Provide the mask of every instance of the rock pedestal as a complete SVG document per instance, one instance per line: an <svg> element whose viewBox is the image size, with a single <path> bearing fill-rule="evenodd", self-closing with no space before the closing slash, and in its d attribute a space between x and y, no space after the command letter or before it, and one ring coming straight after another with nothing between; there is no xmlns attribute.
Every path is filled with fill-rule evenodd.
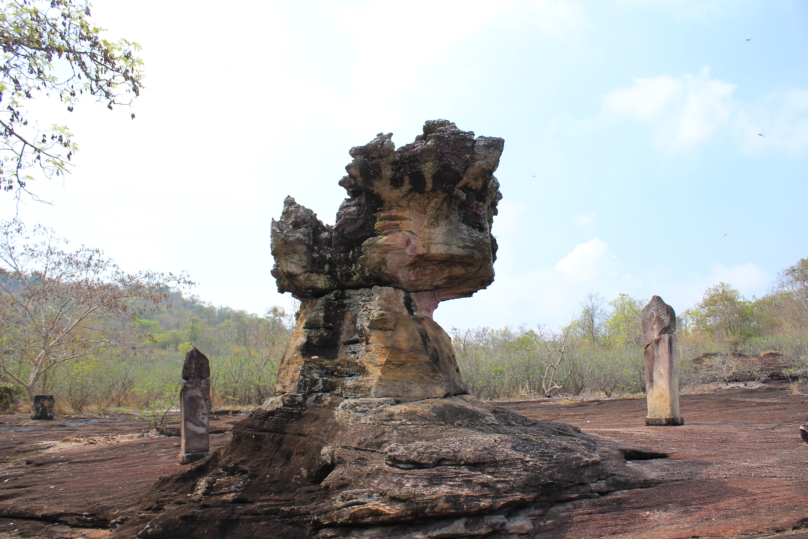
<svg viewBox="0 0 808 539"><path fill-rule="evenodd" d="M679 383L677 374L675 341L676 317L674 310L658 296L653 296L650 302L642 310L642 321L646 383L647 407L646 425L664 426L669 425L683 425L684 421L679 411Z"/></svg>
<svg viewBox="0 0 808 539"><path fill-rule="evenodd" d="M356 290L337 290L317 298L304 298L297 316L298 322L277 377L276 394L293 394L330 393L347 398L374 397L390 397L400 401L434 398L468 393L467 388L460 376L450 338L432 318L432 311L437 303L432 292L408 292L397 288L381 286Z"/></svg>
<svg viewBox="0 0 808 539"><path fill-rule="evenodd" d="M187 464L200 460L209 454L210 376L209 359L195 347L186 354L182 373L183 383L180 395L180 427L181 439L179 460L181 464Z"/></svg>
<svg viewBox="0 0 808 539"><path fill-rule="evenodd" d="M631 472L617 447L566 425L532 421L479 401L469 394L458 369L451 340L431 316L441 301L469 296L492 283L497 244L490 232L500 195L494 174L504 144L500 138L476 137L445 120L429 122L414 142L396 150L389 135L380 134L366 146L353 148L347 176L340 182L350 196L340 206L335 226L325 225L309 210L287 197L280 220L272 222L273 275L281 292L289 291L301 301L294 332L277 374L276 395L234 427L232 442L204 461L180 474L160 481L146 499L128 515L115 537L341 538L532 537L554 525L543 517L554 504L649 484Z"/></svg>
<svg viewBox="0 0 808 539"><path fill-rule="evenodd" d="M52 420L54 417L54 407L55 403L53 395L35 395L31 415L31 420Z"/></svg>

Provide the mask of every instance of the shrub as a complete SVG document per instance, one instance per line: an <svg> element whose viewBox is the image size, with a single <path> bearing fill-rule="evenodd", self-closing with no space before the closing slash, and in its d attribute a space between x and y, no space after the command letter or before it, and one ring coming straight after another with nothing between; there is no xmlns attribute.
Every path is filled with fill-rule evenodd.
<svg viewBox="0 0 808 539"><path fill-rule="evenodd" d="M4 384L0 384L0 413L5 413L3 414L11 413L15 410L24 392L24 388L18 385Z"/></svg>

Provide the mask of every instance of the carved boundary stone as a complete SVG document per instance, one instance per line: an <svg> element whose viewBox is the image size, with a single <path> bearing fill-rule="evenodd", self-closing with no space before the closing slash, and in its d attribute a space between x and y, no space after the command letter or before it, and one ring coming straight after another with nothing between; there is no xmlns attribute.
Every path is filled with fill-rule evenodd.
<svg viewBox="0 0 808 539"><path fill-rule="evenodd" d="M200 460L209 454L210 371L208 358L195 347L186 354L182 372L183 384L180 395L180 411L181 448L179 460L181 464L187 464Z"/></svg>
<svg viewBox="0 0 808 539"><path fill-rule="evenodd" d="M35 395L32 409L31 418L33 420L52 420L54 417L54 395Z"/></svg>
<svg viewBox="0 0 808 539"><path fill-rule="evenodd" d="M647 409L646 425L658 426L679 425L685 424L679 410L679 385L676 364L675 334L676 324L676 316L672 307L668 305L658 296L653 296L650 302L642 310L642 326L645 364Z"/></svg>

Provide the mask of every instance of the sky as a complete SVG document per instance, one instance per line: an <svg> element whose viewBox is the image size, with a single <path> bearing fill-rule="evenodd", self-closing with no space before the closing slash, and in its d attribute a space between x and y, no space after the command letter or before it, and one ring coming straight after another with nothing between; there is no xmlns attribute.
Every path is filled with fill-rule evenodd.
<svg viewBox="0 0 808 539"><path fill-rule="evenodd" d="M73 172L63 181L43 181L29 186L50 205L0 194L0 218L47 225L76 245L99 247L126 270L186 271L197 284L193 291L202 301L260 314L275 305L291 308L291 296L278 294L271 274L270 226L289 194L331 225L346 192L337 185L351 159L348 150L390 131L397 146L411 142L428 119L450 119L461 129L504 138L505 147L497 173L503 196L492 230L500 246L495 283L471 298L442 303L434 317L444 328L560 326L572 320L590 291L609 301L622 292L644 300L658 294L679 313L699 302L707 288L725 281L750 299L767 293L780 271L808 256L808 54L808 3L804 0L564 0L275 1L228 4L200 1L94 0L92 16L110 39L125 37L142 45L146 88L130 109L109 110L89 98L69 114L60 103L40 98L29 108L42 125L69 124L80 147Z"/></svg>

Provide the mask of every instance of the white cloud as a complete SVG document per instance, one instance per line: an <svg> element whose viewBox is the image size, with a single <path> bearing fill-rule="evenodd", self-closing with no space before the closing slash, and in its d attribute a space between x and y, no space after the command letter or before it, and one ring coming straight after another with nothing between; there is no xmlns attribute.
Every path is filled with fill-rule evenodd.
<svg viewBox="0 0 808 539"><path fill-rule="evenodd" d="M725 6L732 7L731 0L621 0L616 0L616 4L621 7L628 7L633 8L639 6L648 7L661 10L679 19L704 22L712 15L719 14L724 10ZM738 0L732 0L735 4Z"/></svg>
<svg viewBox="0 0 808 539"><path fill-rule="evenodd" d="M478 292L471 303L467 300L451 301L442 304L436 312L436 320L447 328L453 325L461 327L486 326L496 327L540 324L552 327L561 327L570 321L579 305L589 291L595 291L607 298L637 288L638 282L627 274L615 255L609 252L607 244L597 237L576 246L554 266L522 270L515 264L500 266L497 262L497 279L489 289Z"/></svg>
<svg viewBox="0 0 808 539"><path fill-rule="evenodd" d="M698 75L686 74L680 77L661 76L650 78L635 78L631 86L614 90L603 97L603 115L607 122L627 118L648 125L652 132L652 144L664 153L673 154L686 152L713 139L723 137L733 140L744 152L756 154L773 151L795 154L808 150L808 91L798 88L777 91L747 103L733 97L736 85L710 76L709 70L706 66Z"/></svg>
<svg viewBox="0 0 808 539"><path fill-rule="evenodd" d="M572 277L576 279L590 280L598 276L600 272L599 268L599 264L605 257L608 251L607 245L597 237L582 244L577 245L570 253L557 263L556 270L566 277Z"/></svg>
<svg viewBox="0 0 808 539"><path fill-rule="evenodd" d="M683 84L681 80L668 77L662 76L648 79L634 78L634 86L615 90L606 96L604 100L607 109L635 116L645 120L653 120L666 111L670 106L672 102L678 99L682 91Z"/></svg>
<svg viewBox="0 0 808 539"><path fill-rule="evenodd" d="M723 282L738 290L744 296L750 299L754 296L762 296L771 284L772 278L766 271L756 264L751 262L728 267L719 263L711 265L708 272L700 273L694 272L688 275L680 275L669 271L663 267L655 268L647 273L645 281L636 291L636 295L647 298L653 295L659 295L679 312L694 306L702 300L704 293L708 288Z"/></svg>
<svg viewBox="0 0 808 539"><path fill-rule="evenodd" d="M519 21L523 24L535 28L548 35L559 37L565 36L577 29L586 26L587 20L583 8L577 3L564 0L529 0L511 2L512 6L511 20Z"/></svg>
<svg viewBox="0 0 808 539"><path fill-rule="evenodd" d="M583 214L577 215L573 217L573 222L578 225L582 227L587 226L593 224L596 218L596 213L587 213Z"/></svg>
<svg viewBox="0 0 808 539"><path fill-rule="evenodd" d="M627 269L603 240L595 238L578 245L553 266L522 270L514 264L497 267L497 280L489 289L478 292L473 299L444 302L436 312L436 320L446 328L483 326L496 327L527 325L531 327L537 324L553 328L562 327L579 314L580 304L589 292L599 293L607 302L621 293L626 293L640 300L647 300L653 295L659 295L679 313L699 303L708 287L724 282L737 289L747 298L763 295L771 282L771 276L759 266L751 262L732 266L714 264L706 271L682 275L663 266Z"/></svg>
<svg viewBox="0 0 808 539"><path fill-rule="evenodd" d="M655 131L654 142L659 149L671 153L687 150L699 143L706 141L721 127L729 123L734 107L732 96L735 85L710 77L709 70L706 66L699 75L687 74L679 78L663 76L652 78L635 78L633 86L614 90L604 97L604 111L608 114L622 114L650 124Z"/></svg>
<svg viewBox="0 0 808 539"><path fill-rule="evenodd" d="M403 10L400 4L381 0L362 7L352 6L345 9L332 11L331 15L354 43L356 53L351 76L354 92L360 94L355 100L357 105L367 106L368 102L388 101L397 96L409 94L423 82L418 76L426 66L437 64L453 51L463 39L480 36L484 31L516 26L527 27L552 37L562 37L585 24L584 11L578 3L567 0L502 0L498 2L483 0L411 0Z"/></svg>

